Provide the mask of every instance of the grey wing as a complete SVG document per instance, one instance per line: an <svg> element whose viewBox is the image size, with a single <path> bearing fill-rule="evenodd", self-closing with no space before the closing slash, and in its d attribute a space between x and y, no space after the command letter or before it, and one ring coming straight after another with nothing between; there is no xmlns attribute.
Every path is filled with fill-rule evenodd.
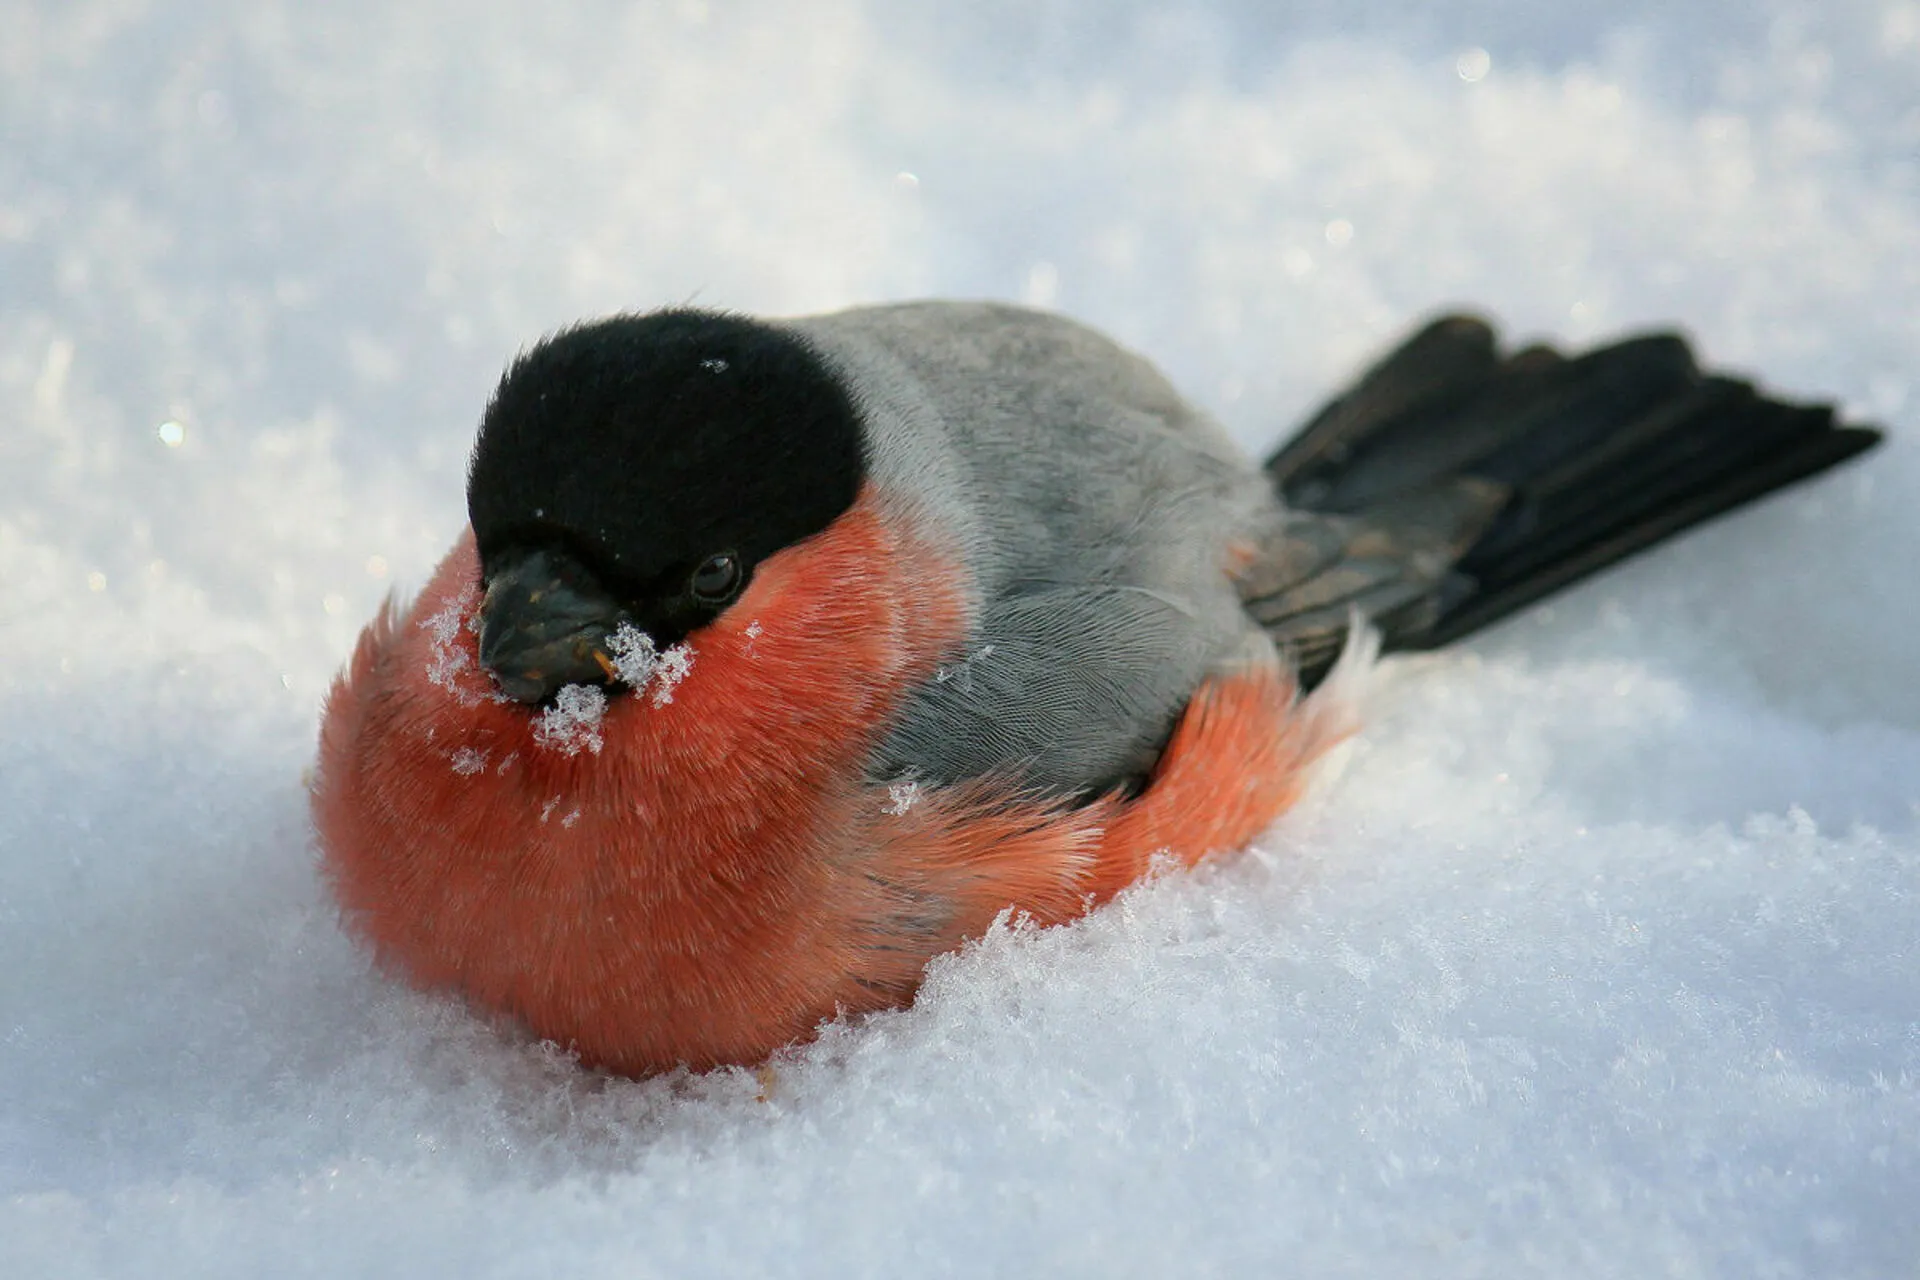
<svg viewBox="0 0 1920 1280"><path fill-rule="evenodd" d="M1053 796L1083 798L1130 786L1146 775L1195 687L1245 642L1271 645L1248 617L1226 569L1229 550L1278 512L1270 484L1209 419L1186 404L1148 362L1082 326L1042 313L989 304L907 304L809 319L796 326L845 371L867 418L873 480L890 495L903 496L958 549L974 587L977 610L963 651L912 697L869 767L875 776L945 783L992 775Z"/></svg>
<svg viewBox="0 0 1920 1280"><path fill-rule="evenodd" d="M993 774L1017 783L1023 790L1076 799L1137 787L1151 769L1194 688L1219 659L1220 629L1177 598L1138 588L1104 587L1044 591L1004 601L989 610L971 644L915 692L869 768L880 779L910 778L940 784Z"/></svg>

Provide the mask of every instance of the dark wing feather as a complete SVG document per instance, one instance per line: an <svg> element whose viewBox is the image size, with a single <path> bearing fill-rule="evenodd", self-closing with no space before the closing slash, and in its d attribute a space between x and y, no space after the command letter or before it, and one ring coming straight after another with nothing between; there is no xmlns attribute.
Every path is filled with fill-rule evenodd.
<svg viewBox="0 0 1920 1280"><path fill-rule="evenodd" d="M1525 605L1698 523L1837 464L1879 442L1878 430L1838 424L1832 407L1769 399L1746 381L1700 371L1684 339L1670 333L1642 335L1570 358L1538 345L1501 358L1490 326L1474 317L1448 316L1428 325L1315 415L1265 466L1293 517L1268 540L1241 590L1250 612L1295 653L1309 684L1337 657L1348 617L1355 608L1381 629L1387 650L1433 648L1497 621Z"/></svg>

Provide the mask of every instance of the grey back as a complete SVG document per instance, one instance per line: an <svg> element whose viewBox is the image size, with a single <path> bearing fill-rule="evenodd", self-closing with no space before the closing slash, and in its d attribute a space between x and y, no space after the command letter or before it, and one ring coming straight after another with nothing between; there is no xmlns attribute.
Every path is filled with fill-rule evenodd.
<svg viewBox="0 0 1920 1280"><path fill-rule="evenodd" d="M866 425L875 485L954 545L971 573L972 632L935 677L918 688L870 766L875 776L945 782L997 773L1044 793L1078 798L1133 784L1146 773L1198 682L1248 642L1266 644L1225 571L1229 543L1266 527L1279 512L1270 485L1212 421L1185 403L1149 363L1088 328L1049 314L989 303L918 303L862 309L787 322L848 378Z"/></svg>

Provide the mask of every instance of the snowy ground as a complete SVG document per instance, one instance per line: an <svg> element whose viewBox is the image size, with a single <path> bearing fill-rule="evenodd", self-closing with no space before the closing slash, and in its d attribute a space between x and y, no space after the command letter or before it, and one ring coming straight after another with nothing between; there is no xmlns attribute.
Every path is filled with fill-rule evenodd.
<svg viewBox="0 0 1920 1280"><path fill-rule="evenodd" d="M1920 573L1920 5L1908 0L1552 6L1481 0L1446 18L1411 0L1192 3L702 3L637 6L15 0L0 4L0 1270L6 1276L1009 1274L1897 1276L1920 1267ZM920 294L997 295L1059 305L1149 352L1257 448L1423 311L1470 301L1526 332L1578 341L1638 323L1682 319L1712 357L1886 424L1893 440L1865 464L1704 532L1452 653L1387 665L1367 734L1321 794L1250 854L1145 887L1077 928L1000 936L939 966L913 1010L840 1029L784 1066L769 1101L741 1074L634 1084L592 1078L450 1004L384 982L341 935L315 875L302 786L323 687L385 591L415 587L462 520L463 451L493 376L516 345L571 317L683 299L781 313Z"/></svg>

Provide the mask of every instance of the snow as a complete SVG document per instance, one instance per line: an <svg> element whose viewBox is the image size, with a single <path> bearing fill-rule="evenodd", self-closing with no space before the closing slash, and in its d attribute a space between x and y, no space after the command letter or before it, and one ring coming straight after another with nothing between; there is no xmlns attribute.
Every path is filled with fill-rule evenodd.
<svg viewBox="0 0 1920 1280"><path fill-rule="evenodd" d="M652 685L649 701L655 708L672 703L674 691L691 673L696 651L690 643L680 642L659 653L651 675ZM635 685L635 691L639 692L641 686Z"/></svg>
<svg viewBox="0 0 1920 1280"><path fill-rule="evenodd" d="M1920 7L1908 0L1547 6L1490 0L1453 12L1399 0L1293 4L710 2L576 6L29 1L8 7L0 50L0 1042L0 1276L1110 1274L1868 1276L1913 1274L1920 1246L1920 597L1909 552L1920 535ZM1891 443L1864 463L1680 542L1451 652L1386 663L1343 767L1255 851L1146 885L1074 928L1006 929L936 966L914 1008L831 1030L772 1070L631 1083L582 1075L552 1049L383 977L342 933L315 867L303 787L323 691L388 593L416 590L460 527L465 452L493 379L520 344L579 317L672 301L780 313L918 295L1002 296L1060 306L1150 353L1252 448L1264 445L1422 313L1468 302L1526 334L1579 342L1637 324L1682 321L1712 358L1887 425Z"/></svg>
<svg viewBox="0 0 1920 1280"><path fill-rule="evenodd" d="M431 683L445 690L463 705L479 705L487 696L474 687L477 680L487 680L487 676L474 665L470 647L459 643L461 630L478 633L480 594L476 586L452 598L439 610L416 624L429 633L431 644L426 676Z"/></svg>
<svg viewBox="0 0 1920 1280"><path fill-rule="evenodd" d="M599 686L570 683L556 691L552 703L541 712L535 721L534 738L538 746L572 756L586 750L598 755L604 745L601 728L607 705L607 695Z"/></svg>
<svg viewBox="0 0 1920 1280"><path fill-rule="evenodd" d="M644 689L658 668L660 656L657 646L651 637L629 621L622 621L608 639L607 645L614 672L621 681L637 692Z"/></svg>
<svg viewBox="0 0 1920 1280"><path fill-rule="evenodd" d="M888 802L883 808L883 812L891 816L905 816L917 805L922 796L922 786L917 780L907 779L888 784Z"/></svg>
<svg viewBox="0 0 1920 1280"><path fill-rule="evenodd" d="M661 651L652 637L629 621L622 621L608 639L609 660L613 674L636 694L646 693L651 689L649 701L657 708L671 704L675 690L691 673L696 653L690 644L681 641ZM751 624L746 630L750 640L758 637L757 624Z"/></svg>

